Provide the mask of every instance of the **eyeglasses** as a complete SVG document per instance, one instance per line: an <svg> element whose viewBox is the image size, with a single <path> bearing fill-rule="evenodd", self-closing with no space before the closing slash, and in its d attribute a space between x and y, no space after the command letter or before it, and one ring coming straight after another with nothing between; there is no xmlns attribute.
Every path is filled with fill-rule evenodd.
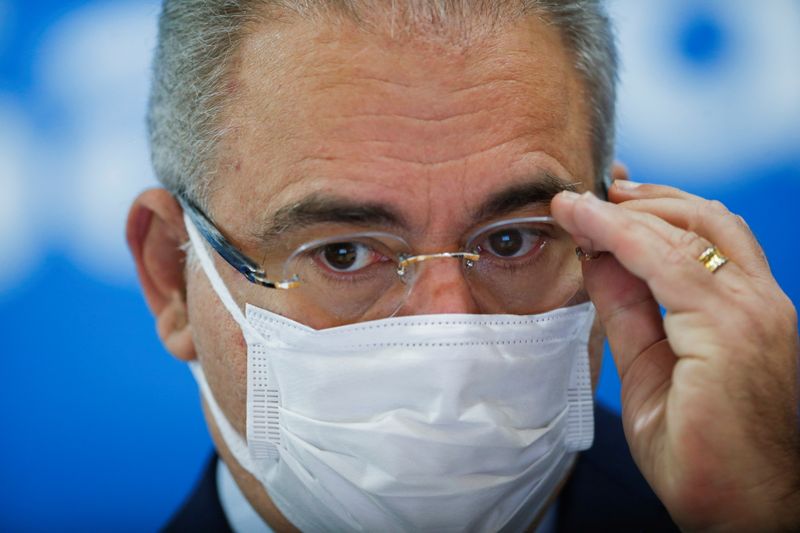
<svg viewBox="0 0 800 533"><path fill-rule="evenodd" d="M521 314L536 314L573 304L582 287L581 267L571 237L548 216L520 217L493 222L469 233L460 251L417 254L402 237L384 231L339 232L332 228L299 243L288 240L266 253L264 261L257 262L232 245L204 212L188 198L178 196L178 200L200 234L225 261L252 283L272 289L289 290L298 316L308 313L326 313L336 322L347 323L393 316L407 300L426 262L437 260L458 260L474 300L484 313Z"/></svg>

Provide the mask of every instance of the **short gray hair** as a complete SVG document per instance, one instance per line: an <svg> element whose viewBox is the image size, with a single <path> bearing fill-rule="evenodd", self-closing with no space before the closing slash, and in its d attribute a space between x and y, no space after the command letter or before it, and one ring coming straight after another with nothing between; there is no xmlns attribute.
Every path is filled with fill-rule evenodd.
<svg viewBox="0 0 800 533"><path fill-rule="evenodd" d="M153 166L159 180L170 192L187 195L202 204L206 203L210 184L215 172L215 149L224 132L219 123L226 100L226 89L233 63L248 22L259 18L269 21L286 14L308 17L327 12L342 14L357 22L381 5L394 19L398 12L405 21L423 20L437 26L466 28L466 21L486 21L487 26L528 14L534 14L558 28L574 59L574 65L582 77L590 99L591 113L592 156L597 186L601 188L613 162L616 90L618 59L611 23L600 0L164 0L159 23L159 36L153 66L153 80L147 119Z"/></svg>

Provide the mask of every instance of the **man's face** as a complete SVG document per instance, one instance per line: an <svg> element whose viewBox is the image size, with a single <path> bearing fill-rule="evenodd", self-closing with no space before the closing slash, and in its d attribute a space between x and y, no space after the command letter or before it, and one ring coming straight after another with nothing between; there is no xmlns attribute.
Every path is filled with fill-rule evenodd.
<svg viewBox="0 0 800 533"><path fill-rule="evenodd" d="M259 260L265 254L262 233L273 214L313 195L353 204L384 205L406 222L393 230L412 243L418 253L457 250L464 235L484 222L472 216L488 199L511 186L540 179L545 172L586 190L593 186L588 98L557 31L532 17L468 47L411 39L401 42L363 33L347 25L320 29L302 21L275 27L255 27L244 41L229 87L230 106L225 117L226 134L219 153L219 167L208 210L219 227L248 255ZM245 434L246 348L239 329L216 297L201 270L189 273L187 301L195 348L215 397L238 432ZM400 314L478 313L457 261L439 261L426 267ZM270 290L250 284L217 257L216 266L240 305L248 301L317 328L333 325L326 316L309 313L293 317L291 291ZM547 214L547 205L528 206L526 213Z"/></svg>

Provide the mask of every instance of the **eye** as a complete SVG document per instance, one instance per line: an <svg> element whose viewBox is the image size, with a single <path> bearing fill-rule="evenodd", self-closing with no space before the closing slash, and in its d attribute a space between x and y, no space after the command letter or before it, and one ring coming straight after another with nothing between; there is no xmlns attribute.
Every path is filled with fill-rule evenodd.
<svg viewBox="0 0 800 533"><path fill-rule="evenodd" d="M500 258L518 258L526 255L543 243L542 235L537 231L526 228L515 228L504 228L487 235L483 241L479 243L479 251L487 251L493 255Z"/></svg>
<svg viewBox="0 0 800 533"><path fill-rule="evenodd" d="M356 272L369 266L386 258L370 247L362 243L354 242L339 242L324 245L319 251L317 255L319 261L327 268L336 272Z"/></svg>

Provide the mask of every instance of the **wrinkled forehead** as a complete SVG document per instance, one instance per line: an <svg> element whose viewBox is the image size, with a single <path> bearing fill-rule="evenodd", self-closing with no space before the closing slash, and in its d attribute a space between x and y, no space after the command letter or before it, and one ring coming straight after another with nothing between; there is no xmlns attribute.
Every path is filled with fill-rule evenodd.
<svg viewBox="0 0 800 533"><path fill-rule="evenodd" d="M421 37L400 39L361 30L350 23L322 24L308 20L252 27L243 42L229 86L231 94L223 126L225 134L219 153L220 166L212 204L223 213L236 213L239 219L260 220L313 194L387 206L423 227L471 223L463 218L500 189L548 176L572 182L592 183L588 111L583 87L557 30L530 16L481 39L463 43Z"/></svg>

